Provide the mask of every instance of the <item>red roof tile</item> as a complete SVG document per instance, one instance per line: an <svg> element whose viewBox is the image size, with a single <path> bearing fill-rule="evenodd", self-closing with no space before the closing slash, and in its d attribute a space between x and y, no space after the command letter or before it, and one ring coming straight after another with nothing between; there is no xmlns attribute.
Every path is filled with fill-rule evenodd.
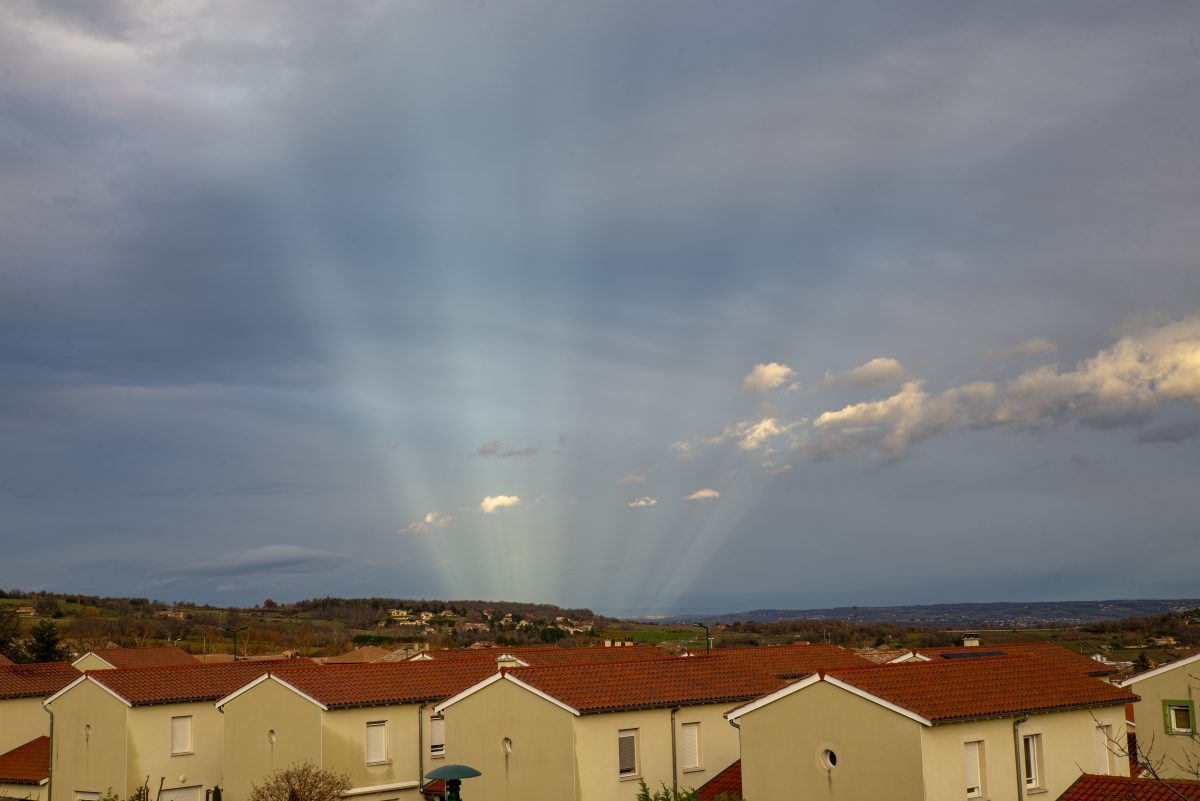
<svg viewBox="0 0 1200 801"><path fill-rule="evenodd" d="M624 662L644 660L657 660L665 657L666 653L657 647L646 645L611 647L587 647L565 648L554 645L544 646L524 646L471 649L437 650L423 652L409 661L454 661L489 660L493 662L501 655L507 654L531 665L575 664Z"/></svg>
<svg viewBox="0 0 1200 801"><path fill-rule="evenodd" d="M496 672L497 668L492 660L468 660L460 663L422 662L388 662L321 666L317 669L295 670L288 668L272 669L272 674L329 708L340 708L437 701L460 692Z"/></svg>
<svg viewBox="0 0 1200 801"><path fill-rule="evenodd" d="M1151 778L1135 778L1084 774L1059 797L1059 801L1147 801L1180 801L1184 799L1200 801L1200 782L1173 780L1160 782Z"/></svg>
<svg viewBox="0 0 1200 801"><path fill-rule="evenodd" d="M1129 691L1072 670L1065 670L1054 660L1029 655L981 659L914 662L845 671L829 671L829 675L845 683L904 708L932 722L977 717L1020 714L1030 712L1120 704L1137 700Z"/></svg>
<svg viewBox="0 0 1200 801"><path fill-rule="evenodd" d="M14 664L14 663L2 654L0 654L0 666L6 666Z"/></svg>
<svg viewBox="0 0 1200 801"><path fill-rule="evenodd" d="M685 659L668 657L655 661L514 668L509 671L514 678L551 696L580 712L599 712L692 704L743 701L763 695L785 686L784 682L758 667L737 659Z"/></svg>
<svg viewBox="0 0 1200 801"><path fill-rule="evenodd" d="M779 678L790 679L806 676L821 670L846 669L874 666L871 662L854 653L837 646L820 644L799 644L791 645L713 649L709 658L736 660L748 666L753 666ZM702 651L697 651L692 656L700 657L706 654Z"/></svg>
<svg viewBox="0 0 1200 801"><path fill-rule="evenodd" d="M0 783L21 784L40 784L49 778L50 737L42 736L0 755Z"/></svg>
<svg viewBox="0 0 1200 801"><path fill-rule="evenodd" d="M697 789L697 801L716 801L723 795L727 798L741 798L742 789L741 764L739 759Z"/></svg>
<svg viewBox="0 0 1200 801"><path fill-rule="evenodd" d="M289 660L285 662L264 662L242 661L234 663L176 665L110 670L87 671L86 675L134 706L218 700L282 663L300 669L295 663L300 662L312 669L318 667L307 660Z"/></svg>
<svg viewBox="0 0 1200 801"><path fill-rule="evenodd" d="M89 651L117 669L174 665L195 665L199 661L178 646L149 646L137 648L114 648L94 649Z"/></svg>
<svg viewBox="0 0 1200 801"><path fill-rule="evenodd" d="M0 666L0 699L31 697L48 697L79 677L80 673L64 661L48 663L20 664Z"/></svg>
<svg viewBox="0 0 1200 801"><path fill-rule="evenodd" d="M1036 655L1045 659L1052 659L1063 668L1074 669L1089 675L1097 676L1114 674L1119 670L1115 666L1102 663L1051 642L1033 642L971 647L956 647L922 648L914 649L914 653L936 660L942 659L951 660L955 659L986 658L990 656Z"/></svg>

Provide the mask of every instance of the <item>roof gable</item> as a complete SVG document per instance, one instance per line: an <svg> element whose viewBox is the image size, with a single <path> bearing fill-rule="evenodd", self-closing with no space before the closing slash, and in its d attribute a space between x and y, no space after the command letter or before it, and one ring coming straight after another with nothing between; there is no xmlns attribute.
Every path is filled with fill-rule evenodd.
<svg viewBox="0 0 1200 801"><path fill-rule="evenodd" d="M0 783L42 785L47 783L49 775L50 749L50 737L42 736L0 755Z"/></svg>
<svg viewBox="0 0 1200 801"><path fill-rule="evenodd" d="M1178 668L1194 664L1200 662L1200 653L1183 658L1144 672L1132 676L1119 683L1121 687L1127 687L1137 683L1143 680L1162 675Z"/></svg>
<svg viewBox="0 0 1200 801"><path fill-rule="evenodd" d="M214 701L227 695L253 679L271 670L273 665L288 664L300 669L294 662L301 662L310 669L318 667L306 660L289 660L285 663L249 662L202 664L88 671L80 680L86 680L104 689L129 706ZM77 680L46 701L50 703L68 692L81 681Z"/></svg>
<svg viewBox="0 0 1200 801"><path fill-rule="evenodd" d="M173 665L196 665L199 661L178 646L148 646L137 648L114 648L94 649L75 660L72 664L76 664L91 654L117 669L144 667L157 667Z"/></svg>

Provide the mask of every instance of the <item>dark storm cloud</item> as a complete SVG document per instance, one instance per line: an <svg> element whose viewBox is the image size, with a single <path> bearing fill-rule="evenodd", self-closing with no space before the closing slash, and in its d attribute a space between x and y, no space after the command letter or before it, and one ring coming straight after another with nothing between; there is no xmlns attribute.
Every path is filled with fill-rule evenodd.
<svg viewBox="0 0 1200 801"><path fill-rule="evenodd" d="M803 545L779 532L822 534L827 551L801 581L815 606L834 604L857 554L911 541L883 570L858 563L853 574L908 601L999 535L982 517L1008 519L1007 549L988 554L1002 589L1030 570L1018 557L1055 536L1051 559L1098 553L1090 575L1113 575L1102 546L1133 525L1165 551L1197 511L1185 488L1199 469L1187 449L1139 448L1135 464L1111 450L1126 442L1187 441L1197 433L1194 406L1097 402L1102 390L1064 387L1087 372L1073 368L1131 333L1109 331L1135 319L1144 333L1197 312L1200 88L1192 6L1105 3L895 4L427 4L273 2L203 6L24 1L0 11L0 433L0 492L12 500L4 534L27 542L11 569L49 583L92 580L39 548L38 541L86 543L121 566L156 546L201 570L168 586L203 595L215 574L248 566L274 577L324 564L331 572L279 579L275 597L342 592L320 582L365 580L368 594L386 593L399 577L429 594L514 594L594 605L672 603L723 559L755 577L763 596L790 591ZM739 385L749 369L775 360L796 372L767 414ZM454 513L456 525L404 548L394 573L395 531L428 515ZM612 476L642 474L656 514L634 519ZM529 499L514 515L471 516L480 497ZM637 568L562 579L567 557ZM338 530L340 550L388 564L352 574L324 543ZM762 452L840 411L799 451ZM679 462L667 445L721 437L723 443ZM825 383L824 377L874 363L887 373ZM675 504L699 486L721 491L712 504ZM908 457L876 469L887 436ZM464 546L480 553L479 566L449 568ZM536 445L570 431L572 448L544 452ZM205 548L239 553L238 564L207 560ZM1135 576L1148 593L1177 579ZM1043 462L1037 485L1012 479ZM1091 592L1055 577L1056 592ZM889 387L914 375L925 389ZM1076 454L1088 470L1059 470ZM671 581L653 575L669 559Z"/></svg>

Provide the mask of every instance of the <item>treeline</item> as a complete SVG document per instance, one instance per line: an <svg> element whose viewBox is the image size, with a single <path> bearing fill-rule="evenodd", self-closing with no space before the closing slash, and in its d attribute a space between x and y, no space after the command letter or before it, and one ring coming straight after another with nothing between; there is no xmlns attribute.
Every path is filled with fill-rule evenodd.
<svg viewBox="0 0 1200 801"><path fill-rule="evenodd" d="M1112 621L1098 621L1082 627L1082 631L1107 636L1116 641L1134 641L1141 642L1152 638L1173 637L1182 645L1200 645L1200 608L1183 612L1173 611L1164 614L1145 617L1128 617Z"/></svg>
<svg viewBox="0 0 1200 801"><path fill-rule="evenodd" d="M906 627L888 623L873 624L857 623L835 620L816 620L806 619L763 622L754 621L719 624L717 630L742 634L759 635L764 639L786 637L790 639L852 647L856 647L865 644L877 646L892 646L900 648L925 647L939 647L961 644L961 636L954 633L927 627ZM737 644L759 644L758 640L752 637Z"/></svg>

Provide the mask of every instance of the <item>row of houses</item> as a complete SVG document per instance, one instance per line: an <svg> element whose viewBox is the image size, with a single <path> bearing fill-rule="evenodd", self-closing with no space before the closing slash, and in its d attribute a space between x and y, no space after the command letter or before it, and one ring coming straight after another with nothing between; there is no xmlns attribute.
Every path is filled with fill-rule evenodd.
<svg viewBox="0 0 1200 801"><path fill-rule="evenodd" d="M408 661L323 666L306 660L205 664L173 662L166 652L141 649L141 666L115 667L121 657L98 653L77 661L84 673L65 663L0 667L0 797L49 801L94 801L109 789L125 798L147 785L154 801L203 801L218 786L229 801L241 801L274 770L306 761L350 775L345 797L362 801L417 801L442 789L422 778L439 765L463 762L482 772L463 789L466 797L494 801L633 801L643 781L652 787L699 788L703 800L731 791L753 801L778 798L838 800L874 799L1116 799L1159 785L1126 756L1132 743L1155 755L1158 776L1183 779L1198 761L1194 708L1200 655L1117 683L1109 667L1052 644L900 652L880 664L834 646L810 645L726 649L674 658L647 646L563 649L552 646L424 652ZM1200 785L1182 784L1183 791L1200 800Z"/></svg>

